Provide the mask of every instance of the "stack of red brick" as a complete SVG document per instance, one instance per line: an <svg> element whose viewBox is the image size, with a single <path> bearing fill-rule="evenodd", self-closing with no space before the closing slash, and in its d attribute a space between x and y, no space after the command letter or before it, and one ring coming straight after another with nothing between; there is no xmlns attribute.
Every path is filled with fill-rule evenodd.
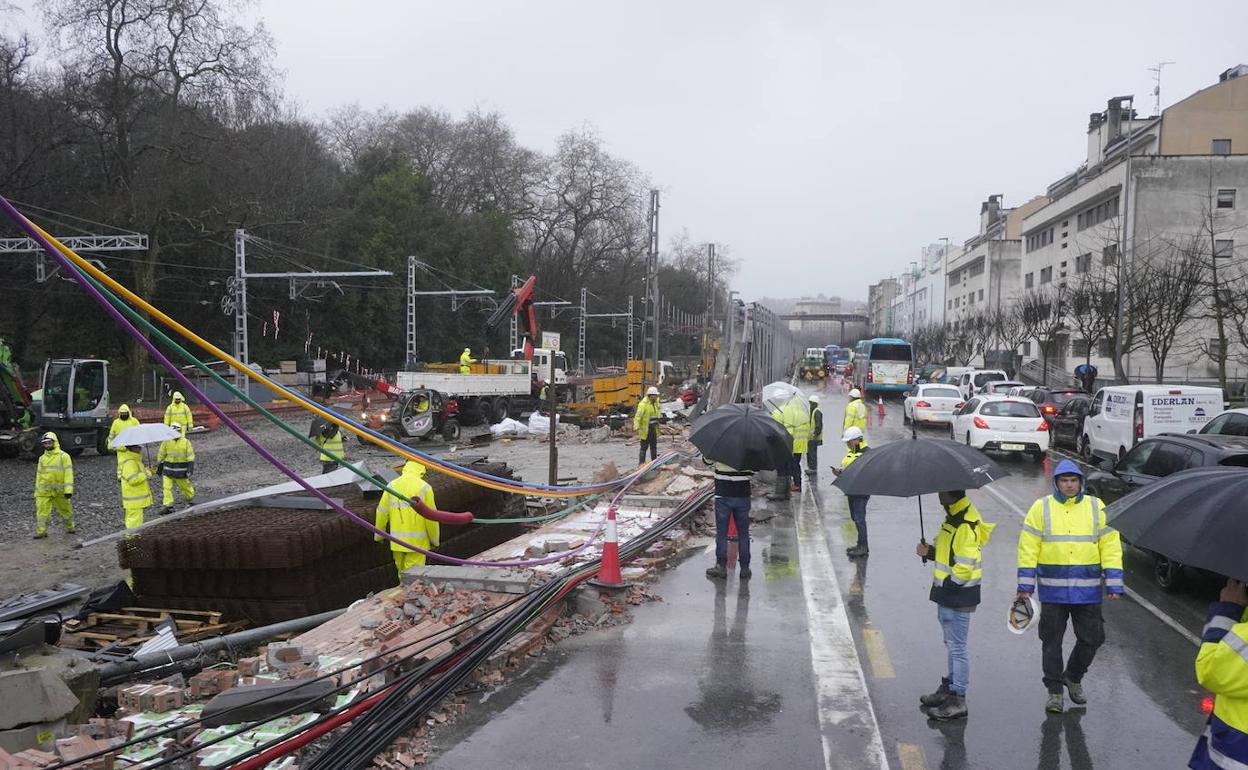
<svg viewBox="0 0 1248 770"><path fill-rule="evenodd" d="M12 754L0 749L0 770L27 770L64 765L66 770L114 770L116 763L116 753L109 753L79 762L75 761L102 752L107 752L112 747L125 741L133 731L133 725L112 736L108 727L97 723L114 724L112 720L94 720L88 725L83 725L79 735L55 741L55 753L32 749Z"/></svg>

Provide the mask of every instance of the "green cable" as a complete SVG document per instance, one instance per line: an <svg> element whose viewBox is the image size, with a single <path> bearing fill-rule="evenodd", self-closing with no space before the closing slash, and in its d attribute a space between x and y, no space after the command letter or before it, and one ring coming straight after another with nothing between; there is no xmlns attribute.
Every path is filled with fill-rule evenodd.
<svg viewBox="0 0 1248 770"><path fill-rule="evenodd" d="M330 457L362 479L406 502L413 503L412 499L394 490L390 486L337 455L329 451L279 418L218 374L122 300L92 276L74 265L70 266L93 285L112 304L132 321L140 326L231 393L260 413L271 422L309 447ZM477 519L474 515L473 522L481 524L497 524L529 522L543 520L538 518L510 519ZM566 516L578 506L557 513Z"/></svg>
<svg viewBox="0 0 1248 770"><path fill-rule="evenodd" d="M499 524L543 522L565 517L577 510L597 502L609 493L600 493L570 507L554 513L533 517L509 518L503 518L483 520L482 523L486 521Z"/></svg>

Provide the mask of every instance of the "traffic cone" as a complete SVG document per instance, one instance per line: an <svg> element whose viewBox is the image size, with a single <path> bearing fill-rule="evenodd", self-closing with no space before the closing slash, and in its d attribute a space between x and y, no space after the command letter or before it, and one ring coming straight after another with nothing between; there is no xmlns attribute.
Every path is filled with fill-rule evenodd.
<svg viewBox="0 0 1248 770"><path fill-rule="evenodd" d="M885 416L885 409L883 401L882 396L878 396L878 414L881 418Z"/></svg>
<svg viewBox="0 0 1248 770"><path fill-rule="evenodd" d="M619 557L617 524L616 519L616 509L613 504L608 510L600 568L597 576L589 581L593 585L604 588L618 589L628 586L622 579Z"/></svg>
<svg viewBox="0 0 1248 770"><path fill-rule="evenodd" d="M736 566L738 555L738 534L734 518L730 516L727 531L727 565L730 569Z"/></svg>

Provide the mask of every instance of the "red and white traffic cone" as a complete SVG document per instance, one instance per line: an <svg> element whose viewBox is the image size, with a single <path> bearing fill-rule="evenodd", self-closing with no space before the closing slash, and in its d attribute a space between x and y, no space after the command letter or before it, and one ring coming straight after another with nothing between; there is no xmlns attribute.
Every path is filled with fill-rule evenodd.
<svg viewBox="0 0 1248 770"><path fill-rule="evenodd" d="M878 398L878 414L881 418L885 416L885 408L881 395Z"/></svg>
<svg viewBox="0 0 1248 770"><path fill-rule="evenodd" d="M735 523L735 518L730 517L727 532L727 566L730 568L735 567L738 557L739 540L738 533Z"/></svg>
<svg viewBox="0 0 1248 770"><path fill-rule="evenodd" d="M616 509L613 504L608 510L600 568L597 576L589 581L593 585L603 588L617 589L628 586L622 579L619 556L617 523L616 518Z"/></svg>

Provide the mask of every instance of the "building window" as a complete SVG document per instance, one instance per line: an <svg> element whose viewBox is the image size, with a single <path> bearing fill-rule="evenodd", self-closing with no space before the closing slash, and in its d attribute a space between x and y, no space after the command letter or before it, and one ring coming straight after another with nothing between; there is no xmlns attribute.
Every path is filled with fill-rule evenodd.
<svg viewBox="0 0 1248 770"><path fill-rule="evenodd" d="M1109 244L1102 249L1102 264L1107 267L1117 266L1118 257L1118 244Z"/></svg>
<svg viewBox="0 0 1248 770"><path fill-rule="evenodd" d="M1216 207L1219 209L1235 209L1236 189L1218 189L1217 194Z"/></svg>
<svg viewBox="0 0 1248 770"><path fill-rule="evenodd" d="M983 274L985 268L984 265L984 261L981 259L969 268L969 277L974 277Z"/></svg>
<svg viewBox="0 0 1248 770"><path fill-rule="evenodd" d="M1021 355L1025 357L1031 355L1031 341L1027 341L1022 343L1020 347L1021 351Z"/></svg>
<svg viewBox="0 0 1248 770"><path fill-rule="evenodd" d="M984 298L984 291L982 288L978 290L978 300L982 302Z"/></svg>
<svg viewBox="0 0 1248 770"><path fill-rule="evenodd" d="M1234 242L1232 239L1215 239L1213 254L1214 258L1230 258L1233 256Z"/></svg>
<svg viewBox="0 0 1248 770"><path fill-rule="evenodd" d="M1111 358L1114 354L1114 343L1112 339L1102 339L1098 341L1097 348L1097 355L1103 358Z"/></svg>
<svg viewBox="0 0 1248 770"><path fill-rule="evenodd" d="M1054 229L1051 227L1026 237L1026 241L1027 251L1030 252L1053 243Z"/></svg>
<svg viewBox="0 0 1248 770"><path fill-rule="evenodd" d="M1083 274L1089 272L1092 256L1090 252L1079 256L1075 260L1075 270L1076 274Z"/></svg>
<svg viewBox="0 0 1248 770"><path fill-rule="evenodd" d="M1216 362L1226 358L1226 348L1218 338L1210 338L1208 342L1208 353Z"/></svg>
<svg viewBox="0 0 1248 770"><path fill-rule="evenodd" d="M1119 196L1114 197L1104 201L1085 210L1077 215L1077 229L1082 230L1100 223L1117 215L1119 206Z"/></svg>
<svg viewBox="0 0 1248 770"><path fill-rule="evenodd" d="M967 295L967 306L971 305L975 303L975 295L973 291Z"/></svg>
<svg viewBox="0 0 1248 770"><path fill-rule="evenodd" d="M950 310L953 308L953 303L952 299L948 300L947 301L947 309Z"/></svg>
<svg viewBox="0 0 1248 770"><path fill-rule="evenodd" d="M1090 341L1085 339L1074 339L1072 342L1072 348L1071 355L1077 357L1085 357L1089 354L1091 347Z"/></svg>
<svg viewBox="0 0 1248 770"><path fill-rule="evenodd" d="M1045 284L1050 283L1052 280L1053 267L1044 267L1040 272L1040 283Z"/></svg>
<svg viewBox="0 0 1248 770"><path fill-rule="evenodd" d="M1212 146L1211 150L1213 155L1230 155L1232 152L1232 139L1214 139L1212 142Z"/></svg>
<svg viewBox="0 0 1248 770"><path fill-rule="evenodd" d="M1025 288L1029 289L1033 288L1034 284L1034 273L1027 273L1025 276Z"/></svg>

